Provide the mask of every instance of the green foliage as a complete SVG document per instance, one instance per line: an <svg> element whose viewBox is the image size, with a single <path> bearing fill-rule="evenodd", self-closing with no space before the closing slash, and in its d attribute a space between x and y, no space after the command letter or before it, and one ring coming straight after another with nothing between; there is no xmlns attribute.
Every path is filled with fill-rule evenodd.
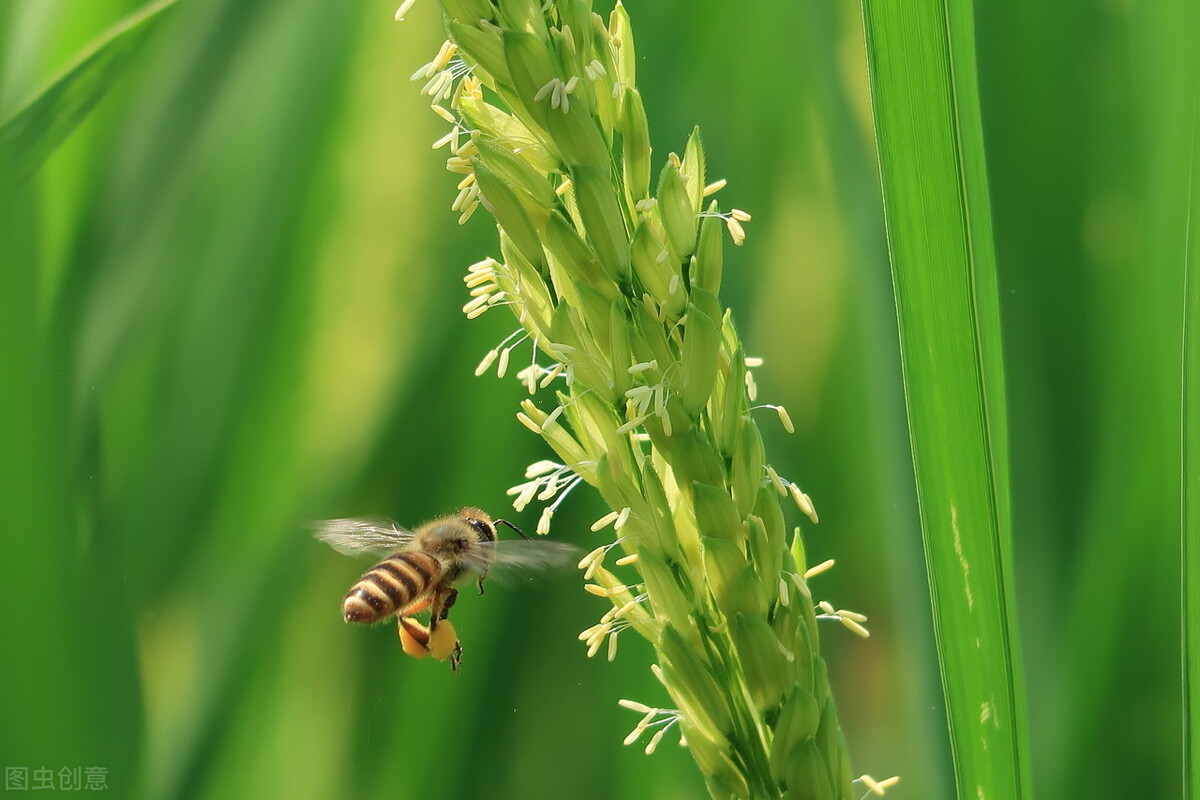
<svg viewBox="0 0 1200 800"><path fill-rule="evenodd" d="M864 3L868 57L900 335L901 356L918 499L934 612L934 623L960 796L976 790L985 796L1022 797L1030 792L1022 668L1017 637L1009 489L1008 428L995 259L977 86L972 7L952 1L904 11L886 3Z"/></svg>
<svg viewBox="0 0 1200 800"><path fill-rule="evenodd" d="M86 116L112 85L118 81L122 70L149 32L158 15L175 4L178 0L158 0L124 19L79 55L75 61L45 87L41 93L0 125L0 175L19 181L27 179Z"/></svg>
<svg viewBox="0 0 1200 800"><path fill-rule="evenodd" d="M98 73L97 103L65 139L29 141L49 157L19 188L6 179L0 203L0 605L0 754L5 766L106 766L112 797L695 797L703 791L690 757L666 738L650 758L618 742L631 717L618 697L668 705L632 637L612 664L596 664L574 638L607 602L579 592L577 578L461 598L454 621L466 647L461 675L403 656L390 628L358 629L340 622L338 600L362 568L306 538L305 519L376 512L414 523L470 502L500 513L523 465L543 455L539 441L511 418L523 387L470 371L509 330L494 313L469 324L460 315L462 267L494 253L494 228L479 214L460 229L444 203L446 177L427 149L442 127L404 80L429 56L442 24L432 2L420 0L399 26L382 0L355 6L318 0L188 0L139 30L118 71ZM1040 796L1180 796L1181 737L1179 551L1180 511L1180 459L1181 295L1193 136L1195 2L1164 0L1134 6L1020 1L976 6L976 42L1007 394L1015 586L1027 683L1032 782ZM636 100L610 113L656 148L653 160L623 164L626 184L658 189L662 159L695 124L703 128L708 174L755 216L750 237L717 274L749 355L764 357L760 393L791 410L794 438L757 416L774 467L803 484L821 511L821 524L805 530L807 562L839 561L813 582L820 595L870 614L871 640L821 627L828 674L858 772L904 777L889 797L951 797L952 773L921 555L860 20L853 4L637 3ZM133 0L10 0L0 12L0 110L11 120L114 26L144 7ZM603 512L578 492L554 517L555 537L596 545L588 524ZM786 724L802 737L813 725L813 704L789 692ZM552 216L564 253L580 243ZM775 770L803 766L775 756Z"/></svg>
<svg viewBox="0 0 1200 800"><path fill-rule="evenodd" d="M1190 173L1186 176L1187 185L1184 247L1182 389L1182 470L1182 568L1183 614L1184 772L1185 797L1200 797L1200 684L1200 401L1200 255L1200 81L1194 73L1200 65L1200 55L1193 50L1189 62L1192 68L1183 72L1182 89L1173 105L1183 116L1179 155L1190 161ZM1174 190L1182 193L1184 180L1182 176L1175 181ZM1193 16L1200 27L1199 13ZM1174 203L1163 203L1169 209ZM1191 114L1188 119L1189 97Z"/></svg>
<svg viewBox="0 0 1200 800"><path fill-rule="evenodd" d="M1200 228L1200 151L1200 126L1193 116L1192 128L1191 179L1188 200L1189 216L1184 288L1183 416L1182 423L1183 562L1182 566L1184 655L1185 736L1184 761L1186 796L1200 796L1200 733L1195 728L1196 721L1200 720L1200 635L1197 623L1200 619L1200 403L1195 401L1200 395L1200 294L1195 287L1200 286L1200 245L1195 234Z"/></svg>

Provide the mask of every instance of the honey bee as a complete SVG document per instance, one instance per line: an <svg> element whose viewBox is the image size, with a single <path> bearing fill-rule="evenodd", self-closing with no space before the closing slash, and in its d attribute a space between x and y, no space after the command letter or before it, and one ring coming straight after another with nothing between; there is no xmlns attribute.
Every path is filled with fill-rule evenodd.
<svg viewBox="0 0 1200 800"><path fill-rule="evenodd" d="M559 567L568 564L577 548L560 542L533 541L512 523L501 519L494 519L478 508L468 507L430 521L411 532L385 517L334 519L316 523L315 537L345 555L383 558L353 585L343 600L342 610L345 621L368 624L396 615L402 648L417 659L431 655L440 660L450 659L453 672L458 672L462 649L448 615L459 594L455 586L473 579L483 595L483 581L491 571L526 571ZM519 540L497 540L497 524L507 525L523 537ZM427 609L430 623L424 626L412 616Z"/></svg>

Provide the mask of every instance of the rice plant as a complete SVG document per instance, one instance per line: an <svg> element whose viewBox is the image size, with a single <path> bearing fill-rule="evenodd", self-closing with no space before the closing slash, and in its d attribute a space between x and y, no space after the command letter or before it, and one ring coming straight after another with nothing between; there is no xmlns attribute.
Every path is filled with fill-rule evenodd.
<svg viewBox="0 0 1200 800"><path fill-rule="evenodd" d="M716 796L851 797L852 771L819 649L818 618L839 620L864 637L866 616L815 601L807 580L822 571L808 564L798 529L788 534L780 497L817 522L812 500L768 464L754 412L764 411L790 432L793 423L782 405L758 404L754 374L731 315L719 300L725 233L740 246L750 214L711 199L726 181L706 182L706 156L697 130L662 166L654 180L646 110L637 88L634 34L625 9L619 3L606 24L586 3L442 3L448 37L433 60L412 75L451 129L433 145L450 148L446 169L462 177L452 208L465 223L481 204L498 220L500 256L473 264L464 280L472 297L462 310L472 319L497 306L508 306L520 327L487 353L476 372L507 373L511 356L527 343L532 356L517 375L532 396L542 387L555 393L549 411L525 399L517 419L545 440L559 460L537 460L512 492L518 512L536 498L546 502L536 532L547 534L558 506L583 482L597 489L610 509L591 529L613 528L615 540L596 547L581 562L589 591L610 601L611 609L580 635L593 655L606 646L611 661L622 632L631 629L655 645L654 670L675 706L664 709L626 698L622 705L644 715L624 743L649 735L648 755L675 725Z"/></svg>

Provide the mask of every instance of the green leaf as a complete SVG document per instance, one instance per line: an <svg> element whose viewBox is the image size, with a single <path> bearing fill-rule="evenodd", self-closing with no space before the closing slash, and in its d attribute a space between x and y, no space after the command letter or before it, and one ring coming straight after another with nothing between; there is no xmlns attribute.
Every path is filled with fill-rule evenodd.
<svg viewBox="0 0 1200 800"><path fill-rule="evenodd" d="M1200 730L1196 729L1200 721L1200 539L1200 402L1195 398L1200 398L1200 80L1196 80L1194 57L1191 70L1186 71L1190 85L1190 92L1182 92L1183 102L1192 101L1190 176L1187 205L1186 261L1183 268L1183 349L1182 446L1183 508L1182 530L1183 576L1183 798L1200 798Z"/></svg>
<svg viewBox="0 0 1200 800"><path fill-rule="evenodd" d="M19 183L30 178L112 87L163 11L175 5L178 0L156 0L119 22L80 53L72 64L68 66L33 98L0 125L0 173L6 180Z"/></svg>
<svg viewBox="0 0 1200 800"><path fill-rule="evenodd" d="M1028 747L1013 592L1006 411L995 265L976 72L972 5L958 0L914 5L864 1L864 14L877 143L879 149L913 458L935 617L935 629L960 796L1018 797L1029 796Z"/></svg>
<svg viewBox="0 0 1200 800"><path fill-rule="evenodd" d="M1188 201L1188 227L1184 281L1182 421L1182 495L1183 505L1182 554L1184 697L1184 797L1200 797L1200 739L1194 726L1200 721L1200 578L1200 400L1200 316L1200 83L1193 78L1192 97L1190 183Z"/></svg>

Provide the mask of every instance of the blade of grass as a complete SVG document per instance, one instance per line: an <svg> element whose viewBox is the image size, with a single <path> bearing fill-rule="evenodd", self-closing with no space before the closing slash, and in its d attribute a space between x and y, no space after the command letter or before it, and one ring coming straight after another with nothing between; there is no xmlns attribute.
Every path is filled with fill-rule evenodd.
<svg viewBox="0 0 1200 800"><path fill-rule="evenodd" d="M1095 122L1104 133L1092 144L1091 205L1102 210L1103 225L1093 224L1088 236L1090 318L1104 320L1090 331L1088 348L1103 355L1103 368L1091 378L1090 402L1097 410L1094 457L1086 460L1089 475L1078 544L1070 553L1069 596L1055 607L1054 625L1060 633L1056 695L1062 699L1039 715L1061 729L1040 786L1048 795L1181 797L1180 749L1183 720L1179 684L1179 465L1181 262L1184 251L1193 91L1187 87L1194 73L1195 3L1165 2L1142 6L1110 40L1128 50L1111 55L1097 72L1114 76ZM1124 719L1140 718L1136 740L1123 743Z"/></svg>
<svg viewBox="0 0 1200 800"><path fill-rule="evenodd" d="M27 180L86 116L112 86L163 11L175 5L178 0L155 0L117 23L78 55L73 63L69 65L33 98L0 125L0 174L17 183Z"/></svg>
<svg viewBox="0 0 1200 800"><path fill-rule="evenodd" d="M872 93L916 481L935 616L934 620L959 796L1022 797L1030 792L1023 687L1013 606L1006 411L995 266L979 106L971 3L952 1L914 6L863 0Z"/></svg>
<svg viewBox="0 0 1200 800"><path fill-rule="evenodd" d="M1195 72L1197 62L1195 48L1186 48L1185 68L1178 71L1185 83L1179 97L1187 118L1190 155L1184 250L1182 345L1181 446L1182 509L1181 546L1183 725L1183 798L1200 798L1200 740L1195 727L1200 720L1200 401L1200 300L1200 83ZM1193 9L1186 19L1193 24L1180 27L1193 35L1200 27L1200 14Z"/></svg>
<svg viewBox="0 0 1200 800"><path fill-rule="evenodd" d="M1183 727L1183 774L1185 798L1200 797L1200 737L1196 735L1195 725L1200 719L1200 401L1200 306L1200 147L1200 91L1200 83L1193 86L1193 108L1191 122L1191 154L1184 290L1182 404L1182 584L1183 688L1184 692Z"/></svg>

